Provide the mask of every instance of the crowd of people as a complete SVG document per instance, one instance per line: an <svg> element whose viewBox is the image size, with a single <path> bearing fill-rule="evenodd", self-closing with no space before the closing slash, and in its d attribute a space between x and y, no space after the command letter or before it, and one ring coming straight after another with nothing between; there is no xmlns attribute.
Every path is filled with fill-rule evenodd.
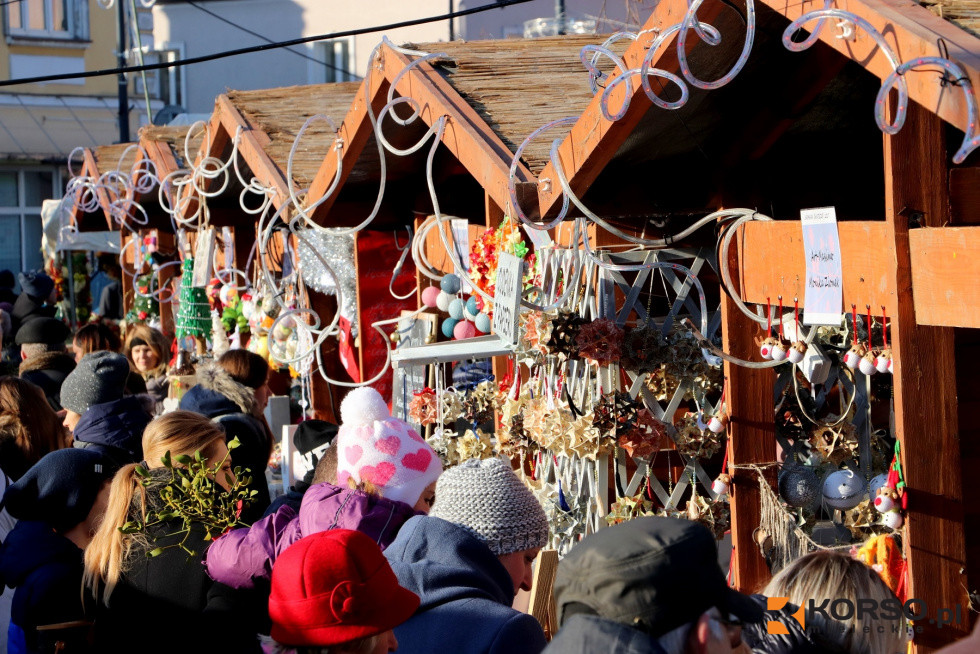
<svg viewBox="0 0 980 654"><path fill-rule="evenodd" d="M0 609L0 640L9 652L241 652L465 654L718 653L722 652L888 654L906 651L907 627L900 621L883 630L865 620L795 620L796 609L810 599L895 599L877 572L839 551L815 551L781 571L759 595L745 596L728 587L712 533L694 522L669 518L641 518L598 531L579 542L560 563L554 583L558 628L549 641L538 619L513 607L519 591L532 589L535 560L549 538L549 522L539 501L503 458L470 460L444 471L438 455L411 425L391 415L383 398L370 387L350 391L341 404L339 425L308 419L295 431L294 446L305 458L306 474L288 493L272 501L265 475L275 441L263 414L270 393L268 363L256 354L236 349L197 367L195 384L172 411L164 411L170 346L160 331L131 325L123 342L103 322L85 325L73 335L49 310L50 278L35 273L21 278L21 293L7 309L0 300L5 357L20 355L20 364L0 379L0 579L5 588ZM948 651L980 651L980 630ZM784 607L769 611L766 596L789 598ZM770 634L772 622L786 627Z"/></svg>

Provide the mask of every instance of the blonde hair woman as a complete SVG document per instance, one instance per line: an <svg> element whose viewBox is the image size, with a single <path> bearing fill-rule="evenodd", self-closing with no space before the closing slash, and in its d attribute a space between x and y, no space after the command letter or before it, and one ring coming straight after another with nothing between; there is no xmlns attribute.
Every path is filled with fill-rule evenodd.
<svg viewBox="0 0 980 654"><path fill-rule="evenodd" d="M214 507L204 506L199 517L190 514L190 529L185 529L184 514L176 512L158 524L146 524L149 511L166 513L163 497L171 491L172 473L162 462L167 455L173 460L198 453L211 466L221 466L213 480L217 486L198 489L199 498L226 491L235 483L223 430L205 417L186 411L175 411L152 421L145 430L142 443L145 462L123 466L112 480L105 518L85 551L84 583L98 600L95 638L97 651L125 651L138 642L140 651L173 651L186 648L188 634L202 634L193 643L221 648L228 646L232 619L229 614L227 628L219 628L227 598L207 575L201 561L209 542L203 521L209 519ZM220 638L220 647L208 638ZM249 624L239 616L238 624Z"/></svg>
<svg viewBox="0 0 980 654"><path fill-rule="evenodd" d="M906 650L907 636L906 621L901 614L893 620L884 620L880 617L890 606L901 612L901 602L873 569L841 552L828 550L813 552L798 559L778 573L761 593L767 597L784 597L797 606L808 606L811 599L819 607L825 600L830 624L838 623L844 628L839 630L825 630L824 637L831 635L836 642L827 643L848 654L895 654ZM875 612L863 611L859 618L857 614L858 603L873 600L880 609ZM831 613L831 604L837 600L848 600L836 612L842 617L851 612L850 618L839 620Z"/></svg>
<svg viewBox="0 0 980 654"><path fill-rule="evenodd" d="M169 341L160 331L143 324L137 324L129 327L123 352L129 360L133 370L142 376L146 384L146 392L156 401L158 415L162 410L162 404L168 393L167 378L167 368L169 348Z"/></svg>

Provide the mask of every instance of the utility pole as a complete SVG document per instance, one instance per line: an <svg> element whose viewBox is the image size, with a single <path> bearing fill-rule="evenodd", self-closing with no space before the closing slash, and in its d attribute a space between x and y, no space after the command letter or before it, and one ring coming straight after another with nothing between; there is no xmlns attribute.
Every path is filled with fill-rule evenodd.
<svg viewBox="0 0 980 654"><path fill-rule="evenodd" d="M555 13L557 32L558 35L565 35L567 30L566 27L567 23L566 14L565 0L555 0Z"/></svg>
<svg viewBox="0 0 980 654"><path fill-rule="evenodd" d="M119 139L120 143L126 143L130 141L128 99L128 85L125 73L119 72L118 77L118 105ZM125 3L121 0L116 0L117 16L117 64L120 69L127 65L127 41Z"/></svg>
<svg viewBox="0 0 980 654"><path fill-rule="evenodd" d="M455 36L454 23L454 19L450 16L449 21L449 42L453 41ZM454 11L454 0L449 0L449 12L451 15Z"/></svg>

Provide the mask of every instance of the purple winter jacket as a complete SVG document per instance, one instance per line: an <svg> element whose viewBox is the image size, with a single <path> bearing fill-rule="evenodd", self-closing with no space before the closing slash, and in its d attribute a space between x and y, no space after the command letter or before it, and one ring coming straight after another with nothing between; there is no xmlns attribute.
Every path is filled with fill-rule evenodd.
<svg viewBox="0 0 980 654"><path fill-rule="evenodd" d="M234 529L214 541L207 550L205 560L208 573L215 580L233 588L253 588L256 580L270 580L275 559L289 546L305 536L337 528L360 531L375 540L383 550L393 541L402 525L410 518L420 514L407 504L355 490L341 488L325 482L310 487L304 495L298 515L294 509L286 505L247 528Z"/></svg>

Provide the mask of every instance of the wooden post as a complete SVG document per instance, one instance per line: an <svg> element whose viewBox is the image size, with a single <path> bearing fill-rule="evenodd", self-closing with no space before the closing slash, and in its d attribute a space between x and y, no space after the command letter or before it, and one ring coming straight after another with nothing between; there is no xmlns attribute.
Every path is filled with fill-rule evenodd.
<svg viewBox="0 0 980 654"><path fill-rule="evenodd" d="M939 228L947 220L949 209L944 127L940 118L914 102L909 102L905 124L899 134L884 137L885 209L889 240L885 246L894 248L891 260L899 304L891 320L891 340L894 356L894 396L895 434L900 441L908 496L908 510L904 532L904 547L909 567L908 596L925 601L929 616L916 622L916 652L929 652L966 635L966 624L935 627L938 609L967 608L964 531L953 328L918 325L912 295L909 235L910 221Z"/></svg>
<svg viewBox="0 0 980 654"><path fill-rule="evenodd" d="M725 362L726 398L731 417L727 432L729 461L734 465L771 462L775 460L775 425L773 412L774 372L769 369L749 369ZM748 593L757 592L770 576L767 565L754 540L754 532L761 519L759 481L755 472L734 468L730 495L733 553L732 584L739 591ZM727 294L722 294L722 330L724 351L738 358L753 360L759 358L755 337L759 332L757 324L744 315ZM729 249L729 264L734 288L739 288L738 243Z"/></svg>

